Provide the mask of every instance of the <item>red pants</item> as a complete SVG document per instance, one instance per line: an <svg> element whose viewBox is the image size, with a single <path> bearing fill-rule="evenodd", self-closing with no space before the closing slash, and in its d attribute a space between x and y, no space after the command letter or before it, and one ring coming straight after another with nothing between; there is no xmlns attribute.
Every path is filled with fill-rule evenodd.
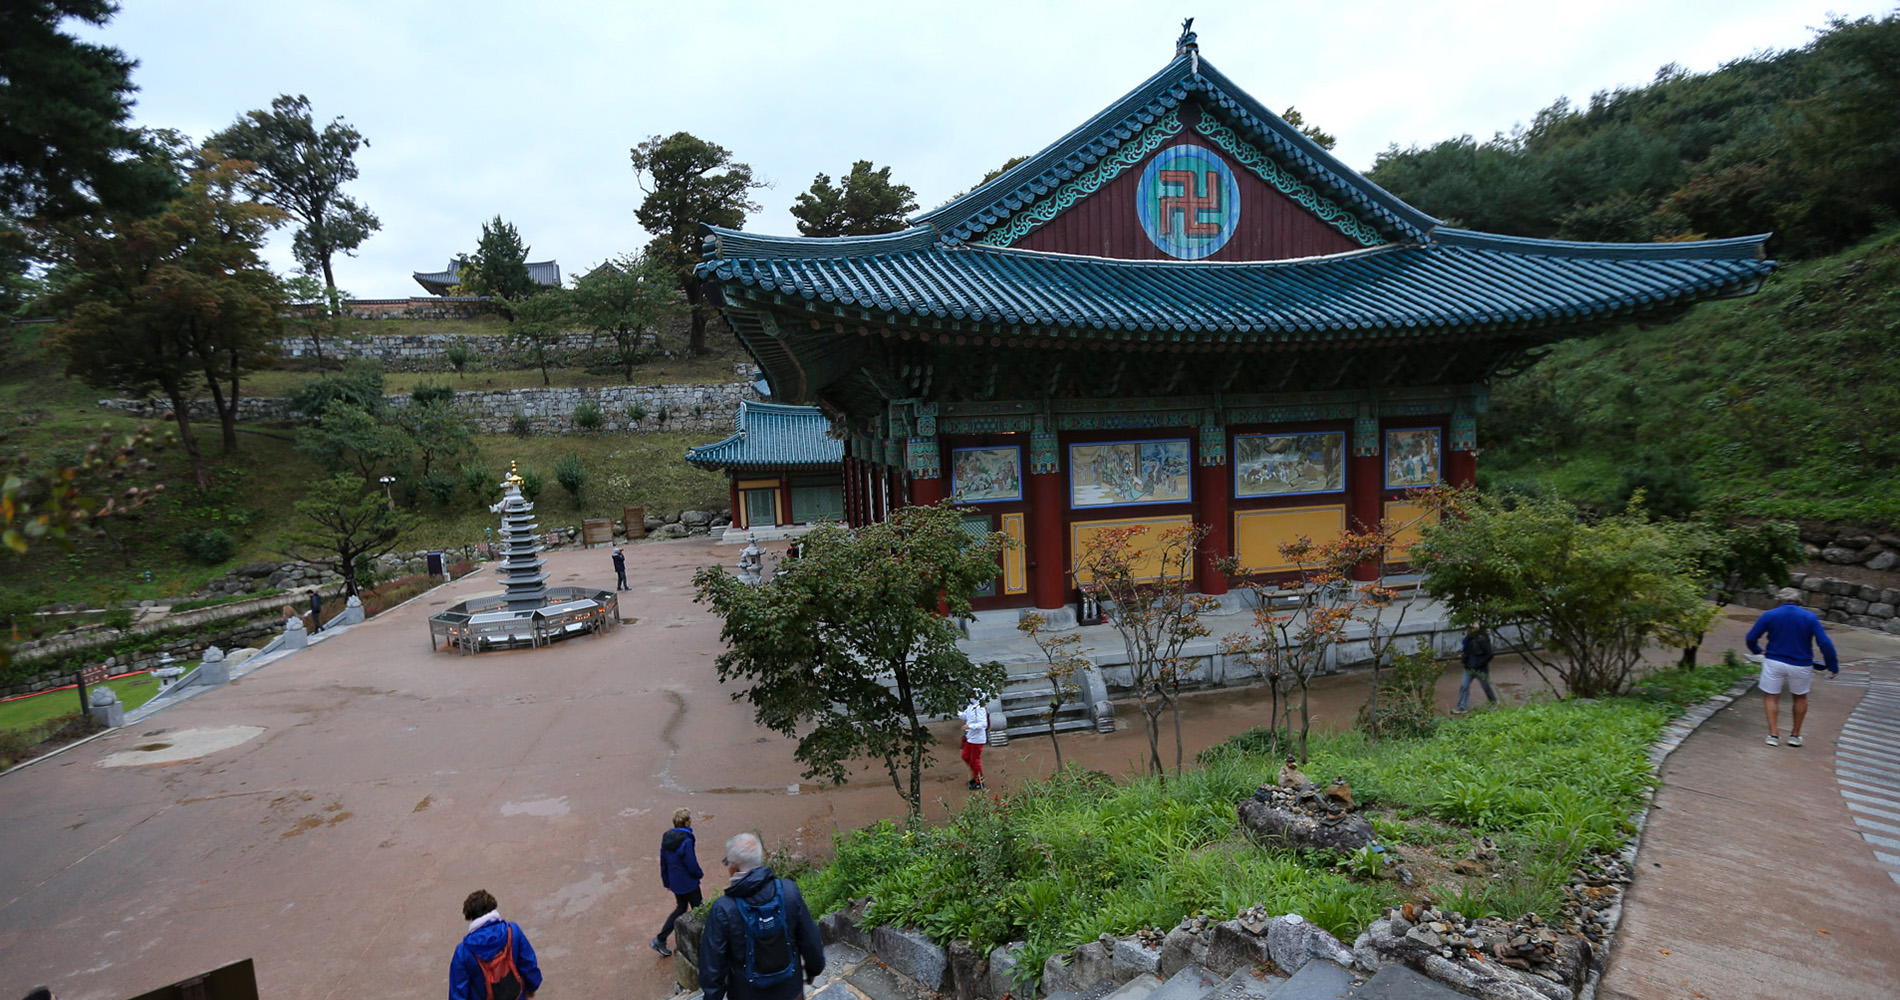
<svg viewBox="0 0 1900 1000"><path fill-rule="evenodd" d="M981 783L983 779L983 771L981 757L984 745L964 741L961 746L961 758L970 769L972 780Z"/></svg>

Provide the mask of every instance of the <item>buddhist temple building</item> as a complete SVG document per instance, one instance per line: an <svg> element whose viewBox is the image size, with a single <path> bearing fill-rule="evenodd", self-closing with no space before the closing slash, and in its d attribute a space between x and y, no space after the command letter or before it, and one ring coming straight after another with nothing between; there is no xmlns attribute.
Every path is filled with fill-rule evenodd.
<svg viewBox="0 0 1900 1000"><path fill-rule="evenodd" d="M816 406L843 442L843 509L849 523L866 524L898 506L958 498L974 530L1001 530L1022 543L1004 556L984 607L1061 608L1074 600L1072 562L1095 530L1128 523L1209 525L1196 583L1204 594L1228 589L1212 558L1232 554L1256 576L1287 572L1281 542L1411 515L1411 490L1473 480L1490 380L1528 367L1549 344L1634 322L1668 322L1699 301L1750 294L1772 270L1759 238L1635 245L1558 242L1468 231L1443 223L1370 183L1203 60L1190 32L1163 70L1034 156L891 235L823 239L772 237L710 227L700 275L781 402Z"/></svg>
<svg viewBox="0 0 1900 1000"><path fill-rule="evenodd" d="M726 539L769 538L795 533L785 530L844 518L843 483L844 441L830 436L831 421L815 407L787 405L741 399L735 419L735 433L721 441L688 449L686 461L696 467L727 474L733 520Z"/></svg>

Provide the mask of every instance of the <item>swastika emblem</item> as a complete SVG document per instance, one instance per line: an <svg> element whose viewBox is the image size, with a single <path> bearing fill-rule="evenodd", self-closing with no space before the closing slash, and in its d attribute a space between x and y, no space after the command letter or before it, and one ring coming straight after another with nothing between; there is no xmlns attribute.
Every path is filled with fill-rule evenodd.
<svg viewBox="0 0 1900 1000"><path fill-rule="evenodd" d="M1212 149L1184 142L1161 150L1144 170L1137 191L1137 212L1144 232L1157 247L1172 257L1191 260L1207 257L1222 248L1236 231L1240 214L1240 198L1231 169Z"/></svg>

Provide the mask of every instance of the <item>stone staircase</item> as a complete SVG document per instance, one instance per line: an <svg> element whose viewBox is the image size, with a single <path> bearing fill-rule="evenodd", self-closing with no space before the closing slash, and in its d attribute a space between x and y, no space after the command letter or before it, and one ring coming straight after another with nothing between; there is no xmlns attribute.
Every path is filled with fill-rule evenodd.
<svg viewBox="0 0 1900 1000"><path fill-rule="evenodd" d="M1004 746L1010 738L1048 735L1050 728L1047 714L1056 689L1046 676L1044 662L1005 663L1008 674L1002 691L991 709L993 717L992 742ZM1093 702L1106 699L1106 690L1097 672L1093 678L1079 675L1071 682L1074 686L1056 710L1055 731L1059 733L1081 730L1112 732L1114 728L1113 716L1099 711ZM1091 699L1091 679L1099 691Z"/></svg>

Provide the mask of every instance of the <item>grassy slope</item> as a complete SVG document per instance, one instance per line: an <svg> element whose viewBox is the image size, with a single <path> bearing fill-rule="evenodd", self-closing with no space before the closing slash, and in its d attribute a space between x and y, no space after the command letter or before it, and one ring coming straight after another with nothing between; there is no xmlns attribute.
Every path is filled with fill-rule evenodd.
<svg viewBox="0 0 1900 1000"><path fill-rule="evenodd" d="M1832 257L1784 267L1752 298L1701 305L1675 325L1621 331L1560 345L1532 371L1494 386L1492 415L1480 424L1486 447L1480 485L1529 479L1579 499L1608 502L1632 467L1690 469L1706 505L1733 514L1900 525L1900 424L1892 419L1900 402L1900 228Z"/></svg>

